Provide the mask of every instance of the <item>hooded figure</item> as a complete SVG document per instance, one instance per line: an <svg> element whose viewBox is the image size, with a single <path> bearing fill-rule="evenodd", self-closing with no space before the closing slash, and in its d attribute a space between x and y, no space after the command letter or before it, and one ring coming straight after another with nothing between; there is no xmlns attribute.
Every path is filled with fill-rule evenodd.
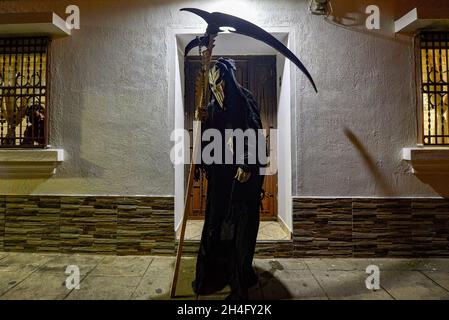
<svg viewBox="0 0 449 320"><path fill-rule="evenodd" d="M262 191L263 177L259 172L261 166L258 155L259 141L266 138L261 133L262 125L260 117L260 110L251 93L240 85L236 80L235 75L236 68L233 60L225 58L220 58L209 72L209 82L212 93L212 99L207 109L207 117L203 127L204 131L214 129L219 130L222 148L222 163L202 164L201 168L205 171L208 182L205 215L205 220L200 247L197 260L195 280L192 284L196 294L210 294L220 291L228 284L231 288L231 293L228 299L248 299L248 288L257 284L258 279L252 265L259 225L259 214ZM251 131L256 139L244 139L244 152L235 145L239 143L235 137L230 138L228 132L239 129L245 132ZM234 161L230 163L224 161L230 157ZM207 144L203 142L203 150Z"/></svg>

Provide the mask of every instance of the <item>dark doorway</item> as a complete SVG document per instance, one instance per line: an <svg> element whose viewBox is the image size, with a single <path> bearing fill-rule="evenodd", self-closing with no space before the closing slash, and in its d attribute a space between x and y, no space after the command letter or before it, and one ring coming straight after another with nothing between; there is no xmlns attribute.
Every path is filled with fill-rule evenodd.
<svg viewBox="0 0 449 320"><path fill-rule="evenodd" d="M269 129L277 129L277 91L276 56L228 56L236 61L237 70L236 75L237 79L241 85L250 90L254 95L261 109L261 113L263 128L267 130L267 141L269 144ZM197 56L187 57L185 63L185 126L192 138L195 104L195 80L201 65L201 59ZM264 184L265 196L262 202L261 215L262 220L277 220L277 207L278 175L273 176L266 176ZM189 219L203 219L206 201L207 180L202 176L199 182L194 182L193 190L190 196L192 197L191 206L188 210L188 215Z"/></svg>

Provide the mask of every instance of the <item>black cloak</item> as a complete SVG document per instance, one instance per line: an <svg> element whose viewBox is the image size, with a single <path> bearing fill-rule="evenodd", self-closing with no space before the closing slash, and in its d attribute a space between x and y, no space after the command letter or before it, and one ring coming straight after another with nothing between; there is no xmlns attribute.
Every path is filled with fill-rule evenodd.
<svg viewBox="0 0 449 320"><path fill-rule="evenodd" d="M262 191L263 177L258 170L262 166L259 161L249 161L253 152L258 149L259 143L256 148L250 148L246 139L243 163L237 161L235 149L236 145L234 140L234 164L204 164L200 166L206 173L208 183L204 225L200 247L197 259L195 280L192 285L196 294L211 294L221 290L228 284L231 288L231 294L228 299L248 299L248 289L256 284L258 279L252 265L259 225L259 214ZM203 125L204 130L212 128L221 132L223 151L223 161L229 149L226 145L225 130L230 129L255 130L256 137L261 138L258 132L262 127L259 108L251 92L242 87L236 80L234 73L236 69L234 61L230 59L220 58L214 66L220 68L221 79L225 82L223 109L213 97L207 109L207 119ZM242 184L234 178L239 167L246 172L251 172L250 180Z"/></svg>

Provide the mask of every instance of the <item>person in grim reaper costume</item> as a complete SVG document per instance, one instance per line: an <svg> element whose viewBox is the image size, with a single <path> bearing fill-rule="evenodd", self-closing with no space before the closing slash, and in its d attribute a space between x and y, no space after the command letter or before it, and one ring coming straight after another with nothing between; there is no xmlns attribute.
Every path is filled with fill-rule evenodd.
<svg viewBox="0 0 449 320"><path fill-rule="evenodd" d="M198 37L190 42L185 49L185 56L194 48L199 46L203 64L196 83L198 101L196 119L203 121L203 129L216 129L221 133L223 161L227 159L225 154L230 152L233 160L231 164L225 162L199 165L201 169L205 170L208 181L205 221L196 268L196 276L192 284L195 294L211 294L220 290L229 284L232 292L227 299L248 299L248 288L257 284L257 276L252 266L259 224L259 215L263 178L259 171L261 166L257 156L260 138L257 131L262 128L259 108L252 94L238 83L235 78L236 65L231 59L219 58L213 68L209 69L215 39L225 28L230 32L248 36L265 43L279 52L294 63L308 77L316 92L316 86L310 74L298 58L278 40L258 26L240 18L219 12L210 13L196 8L185 8L180 10L193 13L204 19L209 24L203 37ZM249 140L245 140L243 153L236 152L235 139L228 139L226 129L254 130L257 138L255 149ZM171 296L175 296L180 259L182 254L182 244L187 220L184 212L180 244L178 250L172 285ZM212 90L212 99L204 112L204 99L207 86ZM187 194L190 194L192 172L199 168L191 164ZM185 209L187 207L189 197L187 197ZM203 46L207 49L201 52ZM255 158L256 162L249 161Z"/></svg>
<svg viewBox="0 0 449 320"><path fill-rule="evenodd" d="M209 82L213 96L212 100L207 109L207 118L203 126L204 130L215 129L220 132L222 151L222 161L208 165L202 165L208 181L205 221L196 268L196 278L193 284L194 290L197 294L209 294L219 291L229 284L231 288L230 299L244 299L248 297L248 289L257 283L257 277L252 267L254 253L259 225L259 215L263 178L260 174L259 169L262 164L257 159L258 148L265 145L260 143L264 136L257 141L262 126L259 108L252 94L237 82L235 76L236 67L233 60L220 57L209 73ZM234 131L239 129L243 132L252 131L255 140L230 137L226 130ZM244 148L240 150L236 149L239 140L244 143ZM228 152L228 159L233 159L232 163L224 163Z"/></svg>

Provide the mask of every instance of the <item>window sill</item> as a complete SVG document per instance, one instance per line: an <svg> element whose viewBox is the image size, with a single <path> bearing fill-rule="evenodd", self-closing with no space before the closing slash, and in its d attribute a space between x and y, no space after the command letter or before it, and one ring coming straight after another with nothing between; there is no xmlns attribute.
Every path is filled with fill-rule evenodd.
<svg viewBox="0 0 449 320"><path fill-rule="evenodd" d="M418 7L413 9L401 18L395 21L395 33L410 35L416 34L420 30L446 30L449 26L449 16L445 10L434 10L422 7Z"/></svg>
<svg viewBox="0 0 449 320"><path fill-rule="evenodd" d="M34 12L32 13L9 13L0 15L0 35L15 36L30 36L45 35L54 38L60 38L72 35L71 31L67 28L65 20L64 20L53 12Z"/></svg>
<svg viewBox="0 0 449 320"><path fill-rule="evenodd" d="M60 149L5 149L0 151L0 177L5 178L37 178L48 177L54 174L58 165L64 160L64 150Z"/></svg>
<svg viewBox="0 0 449 320"><path fill-rule="evenodd" d="M403 160L408 161L411 165L413 169L413 172L415 175L420 174L449 174L449 147L431 147L428 146L424 147L404 148L403 151Z"/></svg>

